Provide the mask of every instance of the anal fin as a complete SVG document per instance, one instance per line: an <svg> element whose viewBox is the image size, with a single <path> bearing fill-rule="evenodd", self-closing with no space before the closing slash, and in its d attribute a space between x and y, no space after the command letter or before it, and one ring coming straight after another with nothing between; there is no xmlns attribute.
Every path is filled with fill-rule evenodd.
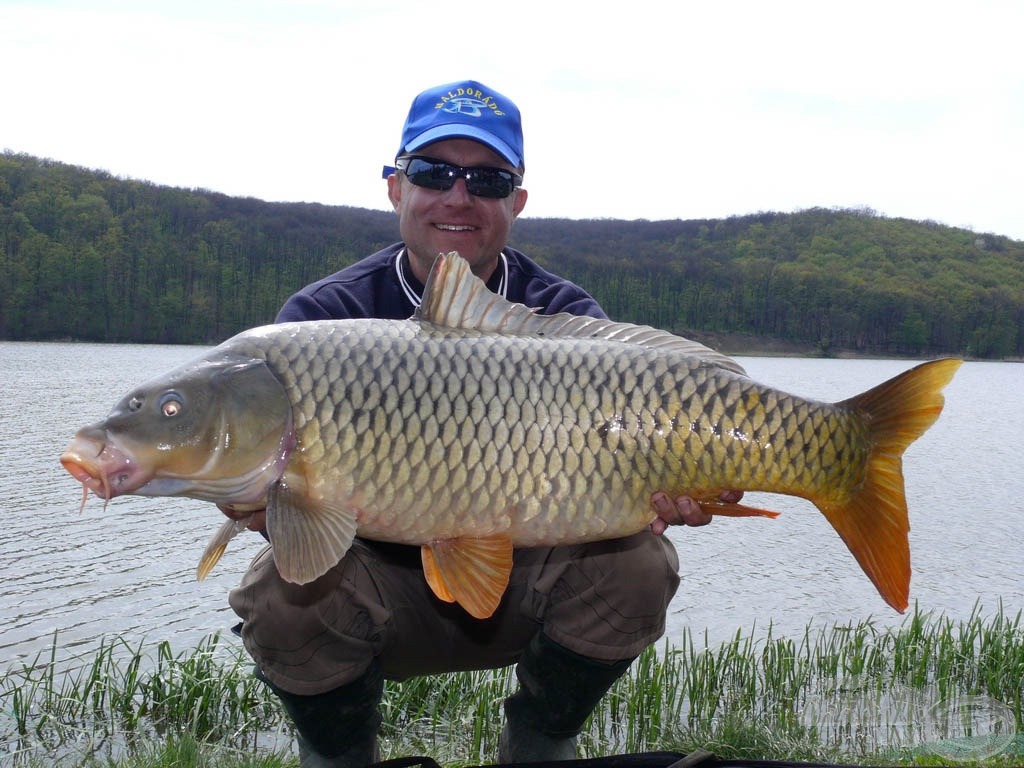
<svg viewBox="0 0 1024 768"><path fill-rule="evenodd" d="M781 513L773 511L732 502L726 502L719 499L705 499L698 501L698 504L705 513L710 515L734 517L765 517L773 519L779 517Z"/></svg>
<svg viewBox="0 0 1024 768"><path fill-rule="evenodd" d="M510 539L505 535L480 538L459 538L434 541L422 547L421 552L425 578L437 597L446 602L456 602L477 619L489 618L495 612L507 587L512 566L513 547Z"/></svg>

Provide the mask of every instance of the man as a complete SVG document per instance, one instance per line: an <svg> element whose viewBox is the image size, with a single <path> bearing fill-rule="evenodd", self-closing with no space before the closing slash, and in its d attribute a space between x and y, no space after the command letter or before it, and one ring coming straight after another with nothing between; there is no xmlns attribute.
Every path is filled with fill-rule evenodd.
<svg viewBox="0 0 1024 768"><path fill-rule="evenodd" d="M257 558L229 602L243 620L242 638L261 675L279 697L296 724L302 766L362 766L377 759L378 704L385 679L516 664L521 688L505 702L506 724L500 738L499 761L575 758L575 738L593 707L642 650L664 633L665 611L678 585L678 561L672 544L659 535L672 522L699 526L711 520L693 501L657 495L651 502L659 517L650 530L625 539L549 549L518 549L508 589L495 615L483 622L433 596L423 576L418 548L358 540L342 561L319 580L300 586L281 580L267 551ZM280 310L278 322L347 318L408 319L419 304L428 271L438 253L458 251L492 291L550 314L560 312L605 317L597 302L577 286L548 272L506 244L513 223L525 206L523 143L519 111L507 97L475 81L432 87L413 100L393 169L385 168L389 198L399 219L402 241L299 291Z"/></svg>

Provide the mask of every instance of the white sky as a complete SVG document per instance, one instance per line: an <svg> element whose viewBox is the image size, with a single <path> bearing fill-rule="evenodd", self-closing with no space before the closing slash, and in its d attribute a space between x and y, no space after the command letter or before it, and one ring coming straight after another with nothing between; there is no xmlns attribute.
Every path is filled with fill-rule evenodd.
<svg viewBox="0 0 1024 768"><path fill-rule="evenodd" d="M151 182L279 201L305 201L389 210L379 169L394 157L407 107L418 90L458 79L477 79L514 99L524 114L528 216L584 218L718 218L761 211L790 211L815 206L870 207L885 215L921 219L1024 239L1024 2L886 0L581 2L397 0L244 0L92 0L0 0L0 147Z"/></svg>

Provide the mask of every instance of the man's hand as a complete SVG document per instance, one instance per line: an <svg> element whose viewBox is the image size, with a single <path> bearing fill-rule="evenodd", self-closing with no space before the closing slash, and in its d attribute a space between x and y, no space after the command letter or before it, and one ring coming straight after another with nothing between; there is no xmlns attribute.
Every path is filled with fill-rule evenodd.
<svg viewBox="0 0 1024 768"><path fill-rule="evenodd" d="M657 492L652 495L651 503L657 517L651 524L651 529L655 534L660 535L664 533L670 525L704 526L712 521L712 515L705 513L694 499L687 496L681 496L673 500L665 492ZM736 503L742 499L743 491L723 491L719 497L723 502Z"/></svg>
<svg viewBox="0 0 1024 768"><path fill-rule="evenodd" d="M237 509L229 505L225 505L217 504L218 508L228 517L233 520L240 520L251 517L247 529L252 531L263 532L266 526L266 513L265 508L247 509Z"/></svg>

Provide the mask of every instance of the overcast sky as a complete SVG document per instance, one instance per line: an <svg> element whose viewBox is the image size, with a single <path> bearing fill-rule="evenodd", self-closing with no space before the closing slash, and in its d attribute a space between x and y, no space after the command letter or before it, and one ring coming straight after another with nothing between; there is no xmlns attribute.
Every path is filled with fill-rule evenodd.
<svg viewBox="0 0 1024 768"><path fill-rule="evenodd" d="M361 0L128 1L0 0L0 147L138 179L276 201L301 201L389 209L379 169L394 157L408 104L421 89L459 79L477 79L517 101L524 115L528 217L708 218L815 207L868 207L888 216L921 219L1024 239L1024 2L874 0L586 2L470 2Z"/></svg>

